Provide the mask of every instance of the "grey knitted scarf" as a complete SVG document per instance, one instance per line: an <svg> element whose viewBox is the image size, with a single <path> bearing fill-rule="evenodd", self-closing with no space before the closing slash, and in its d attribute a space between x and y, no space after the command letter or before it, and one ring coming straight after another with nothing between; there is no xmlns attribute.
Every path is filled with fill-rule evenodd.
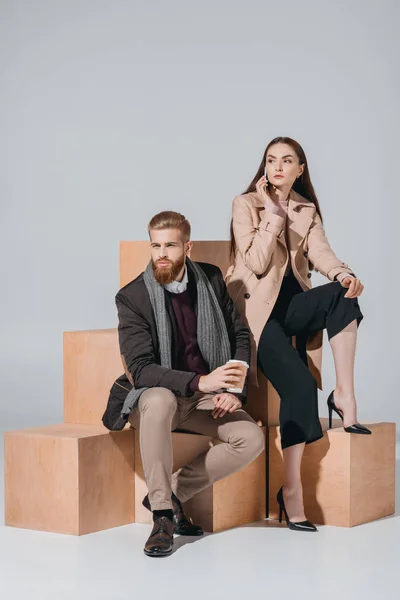
<svg viewBox="0 0 400 600"><path fill-rule="evenodd" d="M201 268L194 262L186 258L187 268L194 277L197 288L198 307L197 320L197 340L202 355L208 364L210 372L227 362L231 357L231 348L225 321L222 311L214 291L207 277ZM160 350L160 361L162 366L172 369L171 352L171 325L167 313L165 302L164 288L155 279L151 261L144 272L144 280L153 310L155 318ZM147 387L139 388L134 388L128 393L123 406L121 416L126 419Z"/></svg>

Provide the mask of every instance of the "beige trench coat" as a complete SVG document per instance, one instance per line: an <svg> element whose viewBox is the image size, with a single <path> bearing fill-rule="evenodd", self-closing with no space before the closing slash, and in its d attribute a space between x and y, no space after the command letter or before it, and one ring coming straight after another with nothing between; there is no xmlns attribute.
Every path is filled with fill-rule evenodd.
<svg viewBox="0 0 400 600"><path fill-rule="evenodd" d="M329 244L320 218L313 203L291 189L289 198L286 237L284 230L284 219L280 216L265 210L263 201L256 191L235 197L233 201L233 227L236 244L236 250L234 262L227 271L226 282L229 292L238 310L250 329L252 341L252 352L250 374L250 382L257 385L257 347L263 329L277 298L289 259L293 272L304 291L311 288L311 271L313 267L333 282L335 276L342 272L352 273L351 269L336 256ZM322 354L322 330L310 337L307 343L308 365L322 390L321 368Z"/></svg>

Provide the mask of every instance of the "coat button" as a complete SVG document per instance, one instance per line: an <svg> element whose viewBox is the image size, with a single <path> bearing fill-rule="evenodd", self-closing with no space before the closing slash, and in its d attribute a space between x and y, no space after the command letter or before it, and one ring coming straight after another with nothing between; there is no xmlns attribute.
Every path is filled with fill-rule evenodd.
<svg viewBox="0 0 400 600"><path fill-rule="evenodd" d="M307 275L308 278L311 278L312 277L312 273L310 271Z"/></svg>
<svg viewBox="0 0 400 600"><path fill-rule="evenodd" d="M250 294L249 293L245 293L244 296L245 299L249 299L250 298Z"/></svg>
<svg viewBox="0 0 400 600"><path fill-rule="evenodd" d="M262 277L262 275L261 274L257 274L256 277L259 281Z"/></svg>
<svg viewBox="0 0 400 600"><path fill-rule="evenodd" d="M305 258L308 258L308 252L305 252L303 253Z"/></svg>

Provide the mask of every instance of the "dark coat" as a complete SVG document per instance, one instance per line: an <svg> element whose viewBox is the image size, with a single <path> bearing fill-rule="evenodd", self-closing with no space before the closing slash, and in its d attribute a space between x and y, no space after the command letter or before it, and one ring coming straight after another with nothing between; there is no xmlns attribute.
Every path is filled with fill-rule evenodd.
<svg viewBox="0 0 400 600"><path fill-rule="evenodd" d="M103 417L103 423L110 430L124 427L120 417L123 404L127 394L133 388L133 381L136 388L147 387L164 387L171 390L176 395L190 398L193 394L189 389L190 383L197 373L181 371L164 367L160 365L159 343L153 310L142 273L134 280L121 289L116 296L119 323L118 328L121 355L126 367L126 373L118 378L111 389L107 407ZM231 357L250 363L250 334L248 329L243 323L229 295L220 269L216 266L206 263L197 263L205 273L212 286L224 316L231 347ZM172 336L172 366L176 362L177 350L177 324L169 295L165 293L167 313L170 319ZM197 291L196 284L189 270L188 290L193 300L197 315ZM240 398L244 404L246 400L247 382Z"/></svg>

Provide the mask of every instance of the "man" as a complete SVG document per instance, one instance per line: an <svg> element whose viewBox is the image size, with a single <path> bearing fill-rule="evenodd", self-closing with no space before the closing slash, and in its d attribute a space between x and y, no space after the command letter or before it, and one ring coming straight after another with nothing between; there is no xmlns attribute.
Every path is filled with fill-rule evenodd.
<svg viewBox="0 0 400 600"><path fill-rule="evenodd" d="M114 383L102 422L111 430L122 429L128 418L132 426L140 431L140 445L148 493L142 502L153 514L154 527L143 551L149 556L162 556L171 552L174 532L183 535L203 535L202 529L189 521L183 512L182 503L220 479L244 467L255 459L264 449L264 439L262 431L242 407L246 399L246 384L241 395L227 393L224 389L237 386L243 374L237 364L225 364L232 359L250 362L249 331L242 323L228 294L220 269L212 264L192 262L188 256L192 247L189 222L179 213L168 211L154 215L148 226L151 248L151 260L144 273L120 290L116 297L119 322L119 344L126 373ZM210 448L172 475L173 456L171 430L181 429L214 437L224 442Z"/></svg>

